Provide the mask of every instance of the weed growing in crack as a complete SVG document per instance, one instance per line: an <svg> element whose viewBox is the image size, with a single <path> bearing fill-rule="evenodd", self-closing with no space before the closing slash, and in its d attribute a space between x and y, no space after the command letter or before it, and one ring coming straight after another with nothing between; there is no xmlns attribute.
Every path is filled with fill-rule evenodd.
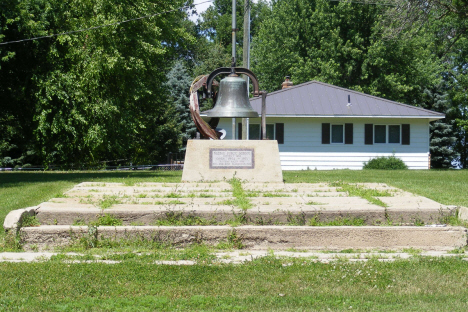
<svg viewBox="0 0 468 312"><path fill-rule="evenodd" d="M230 206L234 205L234 200L228 199L224 200L219 202L217 202L213 204L220 205L226 205Z"/></svg>
<svg viewBox="0 0 468 312"><path fill-rule="evenodd" d="M180 194L173 192L172 192L168 194L164 197L171 198L180 198L184 197Z"/></svg>
<svg viewBox="0 0 468 312"><path fill-rule="evenodd" d="M258 217L258 215L255 219L254 224L257 225L273 225L274 223L272 218L271 217L267 219L262 217Z"/></svg>
<svg viewBox="0 0 468 312"><path fill-rule="evenodd" d="M452 250L447 252L447 253L452 254L465 254L466 247L459 247L461 248L456 248Z"/></svg>
<svg viewBox="0 0 468 312"><path fill-rule="evenodd" d="M215 248L218 249L242 249L246 246L243 243L243 238L236 233L238 232L234 229L228 233L226 241L221 242L216 245Z"/></svg>
<svg viewBox="0 0 468 312"><path fill-rule="evenodd" d="M113 216L109 214L105 214L105 215L100 216L97 221L92 223L95 226L119 226L123 225L123 221L120 219Z"/></svg>
<svg viewBox="0 0 468 312"><path fill-rule="evenodd" d="M86 249L92 248L96 248L98 244L98 229L96 225L90 225L88 228L87 234L81 237L79 241L82 246Z"/></svg>
<svg viewBox="0 0 468 312"><path fill-rule="evenodd" d="M185 202L178 200L171 200L169 201L156 201L155 200L154 205L163 205L172 204L176 205L181 204L185 204Z"/></svg>
<svg viewBox="0 0 468 312"><path fill-rule="evenodd" d="M201 193L197 196L200 198L215 198L216 196L217 195L211 194L207 194Z"/></svg>
<svg viewBox="0 0 468 312"><path fill-rule="evenodd" d="M319 202L310 201L305 203L307 205L327 205L327 203L323 203Z"/></svg>
<svg viewBox="0 0 468 312"><path fill-rule="evenodd" d="M21 238L19 232L14 231L10 229L3 237L3 242L0 246L2 251L21 251L23 247Z"/></svg>
<svg viewBox="0 0 468 312"><path fill-rule="evenodd" d="M229 182L231 185L233 189L233 195L235 198L235 200L233 200L233 205L245 211L253 207L253 205L243 189L240 180L236 178L232 178Z"/></svg>
<svg viewBox="0 0 468 312"><path fill-rule="evenodd" d="M468 222L459 218L458 216L459 214L459 209L453 209L448 211L441 208L439 211L440 218L439 216L438 221L441 224L445 224L453 226L459 226L468 227Z"/></svg>
<svg viewBox="0 0 468 312"><path fill-rule="evenodd" d="M275 193L270 192L266 192L261 195L264 197L291 197L291 195L290 194L286 194L277 192Z"/></svg>
<svg viewBox="0 0 468 312"><path fill-rule="evenodd" d="M361 218L345 217L340 217L330 221L320 221L319 216L317 215L308 220L308 225L313 226L363 226L366 224L365 220Z"/></svg>
<svg viewBox="0 0 468 312"><path fill-rule="evenodd" d="M415 226L424 226L425 224L425 223L421 218L417 217L416 216L413 220L414 227Z"/></svg>
<svg viewBox="0 0 468 312"><path fill-rule="evenodd" d="M292 213L288 211L287 221L288 225L297 225L302 226L306 224L306 217L304 212L302 212L299 214L292 214Z"/></svg>
<svg viewBox="0 0 468 312"><path fill-rule="evenodd" d="M340 181L336 181L330 184L331 187L337 187L337 191L342 192L346 192L350 196L357 196L362 198L373 204L383 207L387 207L389 206L376 197L389 197L394 196L388 191L382 191L374 189L368 189L358 185L353 185Z"/></svg>
<svg viewBox="0 0 468 312"><path fill-rule="evenodd" d="M81 219L77 219L73 221L72 225L75 226L85 226L86 224L87 223L83 220Z"/></svg>
<svg viewBox="0 0 468 312"><path fill-rule="evenodd" d="M118 196L116 195L104 195L102 199L98 202L100 208L105 209L112 207L114 205L118 204L122 204L122 202Z"/></svg>
<svg viewBox="0 0 468 312"><path fill-rule="evenodd" d="M39 221L36 217L29 214L23 214L20 221L20 227L35 227L40 226L40 222Z"/></svg>
<svg viewBox="0 0 468 312"><path fill-rule="evenodd" d="M192 214L186 214L181 211L177 212L173 211L168 211L170 212L166 212L164 219L160 219L155 221L155 226L187 226L210 225L214 225L218 223L213 215L213 219L207 219L196 216Z"/></svg>

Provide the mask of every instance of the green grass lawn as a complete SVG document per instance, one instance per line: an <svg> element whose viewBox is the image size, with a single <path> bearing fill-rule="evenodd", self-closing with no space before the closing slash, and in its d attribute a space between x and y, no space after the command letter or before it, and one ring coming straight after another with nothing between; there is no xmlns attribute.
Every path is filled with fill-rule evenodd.
<svg viewBox="0 0 468 312"><path fill-rule="evenodd" d="M312 259L277 259L267 257L242 265L210 265L212 257L206 248L198 247L183 251L158 247L146 247L147 256L135 256L131 245L124 253L109 255L109 259L122 260L117 264L87 263L71 263L67 257L59 256L49 261L34 263L0 263L0 311L190 311L351 311L468 311L468 262L462 259L463 254L450 259L442 259L417 256L409 260L400 260L392 263L373 260L357 263L342 261L327 264L314 263ZM448 205L468 206L468 171L457 170L397 171L361 171L338 170L334 171L306 171L284 172L285 182L323 183L342 182L382 182L427 197ZM36 205L66 191L79 182L90 181L135 183L140 182L180 182L181 172L133 172L120 172L21 173L15 172L0 173L0 222L10 210ZM155 265L154 260L161 259L206 259L207 263L191 266L177 266ZM87 259L92 257L90 252L82 257ZM100 254L106 254L105 248Z"/></svg>
<svg viewBox="0 0 468 312"><path fill-rule="evenodd" d="M170 266L130 260L119 264L81 263L67 263L57 260L38 263L0 263L0 310L5 311L351 311L466 311L468 307L468 262L458 259L416 258L389 263L374 261L355 263L343 261L327 264L313 262L309 260L282 260L267 257L241 265L220 265Z"/></svg>

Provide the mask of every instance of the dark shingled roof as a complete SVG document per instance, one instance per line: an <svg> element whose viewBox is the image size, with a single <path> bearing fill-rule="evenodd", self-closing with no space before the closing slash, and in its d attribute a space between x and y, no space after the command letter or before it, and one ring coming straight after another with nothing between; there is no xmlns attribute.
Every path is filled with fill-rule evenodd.
<svg viewBox="0 0 468 312"><path fill-rule="evenodd" d="M400 118L427 118L435 120L445 118L444 114L421 108L392 101L351 90L316 81L312 81L274 92L268 94L266 100L266 115L272 117L277 116L292 117L299 116L322 117L377 117ZM260 115L261 111L261 97L249 99L252 106ZM348 94L350 98L351 105L348 105Z"/></svg>

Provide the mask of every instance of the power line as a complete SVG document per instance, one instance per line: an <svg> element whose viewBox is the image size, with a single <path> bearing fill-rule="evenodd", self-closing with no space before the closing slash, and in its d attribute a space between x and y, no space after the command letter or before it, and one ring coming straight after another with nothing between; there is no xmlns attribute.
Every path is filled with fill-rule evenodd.
<svg viewBox="0 0 468 312"><path fill-rule="evenodd" d="M361 1L357 1L339 0L328 0L326 1L333 2L349 2L355 4L361 4L374 5L389 6L396 7L396 5L388 2L377 2Z"/></svg>
<svg viewBox="0 0 468 312"><path fill-rule="evenodd" d="M166 11L158 13L148 15L140 17L103 25L87 28L66 32L55 34L50 35L31 38L13 41L4 42L0 43L0 45L4 45L23 42L31 41L48 38L56 37L71 34L92 30L98 29L106 27L113 26L129 22L134 21L140 20L176 11L211 2L215 0L208 0L192 5L188 6L184 6L179 8Z"/></svg>

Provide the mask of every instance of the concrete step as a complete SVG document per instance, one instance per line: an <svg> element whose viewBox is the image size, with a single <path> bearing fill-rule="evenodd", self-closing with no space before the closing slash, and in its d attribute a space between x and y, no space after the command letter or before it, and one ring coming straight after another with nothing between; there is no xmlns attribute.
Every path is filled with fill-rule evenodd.
<svg viewBox="0 0 468 312"><path fill-rule="evenodd" d="M345 218L350 219L358 219L365 224L370 225L392 224L396 225L407 224L439 224L443 222L443 218L454 213L452 210L442 211L438 209L428 209L420 210L397 208L385 208L373 205L360 205L341 207L319 207L311 205L291 206L265 205L252 208L245 211L234 206L222 205L149 205L128 204L116 205L112 208L103 210L89 205L85 207L72 205L65 207L53 204L43 205L35 210L37 218L42 225L67 225L92 222L97 220L100 216L109 215L121 220L126 225L153 225L159 220L166 220L177 215L178 219L195 218L201 218L216 223L223 223L241 217L246 223L261 224L284 224L291 223L304 225L312 222L330 222Z"/></svg>
<svg viewBox="0 0 468 312"><path fill-rule="evenodd" d="M297 249L318 250L367 249L395 250L409 248L414 248L424 250L451 250L466 246L467 240L467 230L462 227L416 227L412 226L392 227L321 227L299 226L240 226L236 227L226 226L121 226L116 227L106 226L91 229L86 226L53 226L28 227L21 228L19 233L25 250L34 249L42 250L59 246L65 246L84 239L106 239L110 240L129 239L145 239L181 247L196 243L215 245L221 242L235 242L237 246L247 249L268 249L281 250L293 248Z"/></svg>

